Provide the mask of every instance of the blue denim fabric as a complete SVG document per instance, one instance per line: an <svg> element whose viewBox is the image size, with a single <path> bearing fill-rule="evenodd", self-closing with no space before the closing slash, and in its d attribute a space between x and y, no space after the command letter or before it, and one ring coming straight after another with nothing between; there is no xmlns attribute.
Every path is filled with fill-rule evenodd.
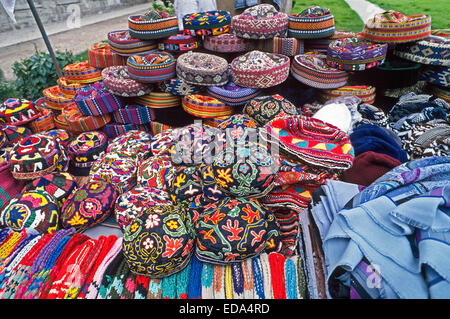
<svg viewBox="0 0 450 319"><path fill-rule="evenodd" d="M258 4L258 0L236 0L235 5L235 9L240 9L253 6Z"/></svg>

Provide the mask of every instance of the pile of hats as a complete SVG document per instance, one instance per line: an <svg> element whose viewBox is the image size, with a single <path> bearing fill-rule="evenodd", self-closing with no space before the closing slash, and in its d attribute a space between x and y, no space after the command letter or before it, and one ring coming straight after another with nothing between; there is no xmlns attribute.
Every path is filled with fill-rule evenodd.
<svg viewBox="0 0 450 319"><path fill-rule="evenodd" d="M337 294L328 283L325 243L325 234L334 230L333 217L365 188L389 175L391 171L419 163L424 167L449 156L450 135L448 77L448 39L431 34L431 17L425 15L407 16L392 10L375 15L359 34L336 29L333 15L327 7L311 6L296 14L284 14L268 4L258 4L233 17L226 11L193 12L185 15L181 32L176 17L155 9L128 18L128 29L108 32L106 42L97 43L88 49L88 60L66 66L56 85L45 89L37 101L9 98L0 105L0 298L95 298L99 299L192 298L303 298L356 297L348 286ZM431 178L424 186L448 188L448 182ZM407 184L424 177L406 174L401 176ZM335 196L339 185L343 185L342 196Z"/></svg>

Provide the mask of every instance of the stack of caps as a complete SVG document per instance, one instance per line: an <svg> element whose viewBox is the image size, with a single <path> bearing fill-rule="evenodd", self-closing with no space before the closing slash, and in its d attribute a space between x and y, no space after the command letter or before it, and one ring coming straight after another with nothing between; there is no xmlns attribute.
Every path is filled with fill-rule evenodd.
<svg viewBox="0 0 450 319"><path fill-rule="evenodd" d="M63 108L73 102L73 101L72 97L68 97L64 94L63 93L59 85L55 86L54 86L44 89L42 93L43 93L45 101L46 106L56 113L54 114L60 114Z"/></svg>
<svg viewBox="0 0 450 319"><path fill-rule="evenodd" d="M88 48L88 59L89 65L95 68L102 69L113 66L122 65L126 65L126 58L112 51L109 44L105 42L100 42Z"/></svg>
<svg viewBox="0 0 450 319"><path fill-rule="evenodd" d="M64 76L67 82L72 83L76 83L87 84L96 82L101 80L101 70L97 68L90 66L87 60L82 62L67 65L63 68Z"/></svg>
<svg viewBox="0 0 450 319"><path fill-rule="evenodd" d="M176 34L162 40L158 45L159 50L168 52L174 54L184 53L185 51L189 51L197 49L201 47L201 42L197 37L189 35L180 34Z"/></svg>
<svg viewBox="0 0 450 319"><path fill-rule="evenodd" d="M116 31L108 32L108 42L112 51L120 55L124 56L128 56L138 54L146 54L153 50L157 48L157 42L153 40L142 40L135 38L131 37L128 30L120 30Z"/></svg>
<svg viewBox="0 0 450 319"><path fill-rule="evenodd" d="M175 70L176 60L171 54L161 51L155 51L144 56L142 55L134 55L128 58L127 63L127 69L130 77L135 80L142 83L154 83L170 79L175 76Z"/></svg>
<svg viewBox="0 0 450 319"><path fill-rule="evenodd" d="M324 90L319 93L319 97L323 103L331 99L336 98L342 96L356 96L361 99L362 102L369 104L373 104L375 100L375 87L369 86L344 86L339 88L331 90Z"/></svg>
<svg viewBox="0 0 450 319"><path fill-rule="evenodd" d="M207 93L208 95L217 99L228 105L233 106L238 106L244 104L253 98L257 97L262 93L260 89L254 88L241 87L230 81L223 86L211 86L207 87Z"/></svg>
<svg viewBox="0 0 450 319"><path fill-rule="evenodd" d="M143 15L129 16L128 21L129 33L133 38L146 40L149 39L153 39L166 38L177 33L178 31L178 23L176 17L169 14L165 12L158 10L150 10Z"/></svg>
<svg viewBox="0 0 450 319"><path fill-rule="evenodd" d="M288 34L289 36L301 39L326 38L333 35L335 31L334 18L329 9L316 6L311 6L297 14L290 14L289 19Z"/></svg>
<svg viewBox="0 0 450 319"><path fill-rule="evenodd" d="M210 11L188 14L183 17L183 23L184 33L188 35L196 36L197 35L201 36L218 35L229 32L231 19L230 12L224 10L220 11Z"/></svg>
<svg viewBox="0 0 450 319"><path fill-rule="evenodd" d="M277 37L285 37L287 34L288 22L288 18L287 14L277 11L274 6L267 4L261 4L246 9L242 14L234 16L231 21L231 30L230 32L242 38L253 39L267 39Z"/></svg>
<svg viewBox="0 0 450 319"><path fill-rule="evenodd" d="M233 107L229 106L215 98L208 96L201 95L195 94L197 95L190 95L184 96L182 102L182 106L184 110L188 113L193 115L199 118L213 118L218 117L229 116L233 114Z"/></svg>

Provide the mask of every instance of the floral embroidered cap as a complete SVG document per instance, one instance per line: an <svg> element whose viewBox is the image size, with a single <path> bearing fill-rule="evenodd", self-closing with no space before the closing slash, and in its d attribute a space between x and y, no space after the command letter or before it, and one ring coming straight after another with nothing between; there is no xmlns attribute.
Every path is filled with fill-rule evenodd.
<svg viewBox="0 0 450 319"><path fill-rule="evenodd" d="M122 251L125 259L131 271L136 274L148 276L154 278L159 278L166 277L183 269L189 262L192 256L194 243L193 232L189 217L181 206L173 206L161 205L152 207L146 210L134 219L125 229L123 238Z"/></svg>
<svg viewBox="0 0 450 319"><path fill-rule="evenodd" d="M256 121L259 125L263 126L273 119L277 117L282 117L294 115L297 115L297 110L295 106L290 101L286 99L280 95L276 94L271 96L265 96L257 97L249 101L244 107L243 112Z"/></svg>

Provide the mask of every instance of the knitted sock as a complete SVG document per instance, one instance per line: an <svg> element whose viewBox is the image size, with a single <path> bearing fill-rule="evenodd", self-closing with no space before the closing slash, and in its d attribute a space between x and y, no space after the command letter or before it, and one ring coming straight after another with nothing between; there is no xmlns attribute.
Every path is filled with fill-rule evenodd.
<svg viewBox="0 0 450 319"><path fill-rule="evenodd" d="M241 263L233 263L231 266L233 285L233 295L234 299L243 299L244 295L244 278L243 276Z"/></svg>
<svg viewBox="0 0 450 319"><path fill-rule="evenodd" d="M224 268L224 279L225 299L233 299L233 283L231 266L229 265L225 265Z"/></svg>
<svg viewBox="0 0 450 319"><path fill-rule="evenodd" d="M138 276L130 271L127 276L125 280L123 290L120 296L120 299L134 299L134 295L136 290L136 276Z"/></svg>
<svg viewBox="0 0 450 319"><path fill-rule="evenodd" d="M112 283L114 276L118 269L124 259L122 254L120 251L120 253L116 255L112 261L105 270L104 275L101 281L100 287L97 295L97 299L106 299L106 296L108 292L109 288Z"/></svg>
<svg viewBox="0 0 450 319"><path fill-rule="evenodd" d="M162 277L161 284L161 298L164 299L176 299L176 273L163 278Z"/></svg>
<svg viewBox="0 0 450 319"><path fill-rule="evenodd" d="M296 268L294 262L290 259L286 259L284 266L285 266L284 271L285 275L286 291L286 298L289 299L298 299L297 289L298 283L297 279Z"/></svg>
<svg viewBox="0 0 450 319"><path fill-rule="evenodd" d="M265 299L264 283L263 276L263 272L260 257L256 257L252 259L252 266L254 283L255 291L255 297L261 299Z"/></svg>
<svg viewBox="0 0 450 319"><path fill-rule="evenodd" d="M146 276L141 275L137 275L136 278L136 290L134 295L134 299L146 299L148 292L150 278Z"/></svg>
<svg viewBox="0 0 450 319"><path fill-rule="evenodd" d="M188 294L188 298L191 299L201 299L202 295L201 294L201 280L203 264L198 259L195 255L193 255L191 261L191 269L189 281Z"/></svg>
<svg viewBox="0 0 450 319"><path fill-rule="evenodd" d="M225 299L225 276L224 278L225 272L225 267L222 265L213 265L214 277L213 281L214 297L216 299Z"/></svg>
<svg viewBox="0 0 450 319"><path fill-rule="evenodd" d="M285 280L284 267L285 257L278 253L272 253L269 254L268 258L270 266L273 295L273 299L286 299Z"/></svg>
<svg viewBox="0 0 450 319"><path fill-rule="evenodd" d="M255 291L253 275L252 268L252 259L247 259L243 261L241 265L242 269L243 281L243 288L244 286L243 297L245 299L255 299Z"/></svg>
<svg viewBox="0 0 450 319"><path fill-rule="evenodd" d="M160 278L150 278L149 283L148 290L147 299L161 299L162 297L162 279Z"/></svg>
<svg viewBox="0 0 450 319"><path fill-rule="evenodd" d="M120 297L124 288L124 284L127 277L130 271L127 263L125 259L122 259L121 263L118 268L116 273L115 273L111 283L108 289L105 299L120 299Z"/></svg>
<svg viewBox="0 0 450 319"><path fill-rule="evenodd" d="M265 299L273 299L273 295L272 282L271 274L270 265L267 253L263 253L259 256L261 264L261 265L264 290Z"/></svg>
<svg viewBox="0 0 450 319"><path fill-rule="evenodd" d="M213 265L209 263L203 263L202 272L201 283L202 287L201 296L202 294L202 299L213 299L214 297L213 283L214 275Z"/></svg>
<svg viewBox="0 0 450 319"><path fill-rule="evenodd" d="M192 276L191 272L191 268L192 262L189 262L185 268L180 271L176 273L176 297L179 299L188 299L188 287L190 287L190 276Z"/></svg>

